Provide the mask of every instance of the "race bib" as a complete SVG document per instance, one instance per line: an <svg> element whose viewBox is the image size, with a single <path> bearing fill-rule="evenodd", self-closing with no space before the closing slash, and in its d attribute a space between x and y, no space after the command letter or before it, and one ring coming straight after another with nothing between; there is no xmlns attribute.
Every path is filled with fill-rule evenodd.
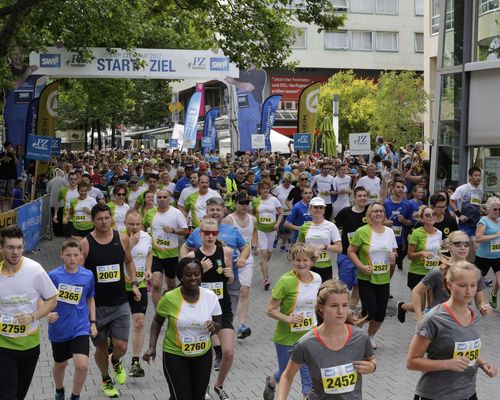
<svg viewBox="0 0 500 400"><path fill-rule="evenodd" d="M58 288L58 295L57 300L68 304L76 305L80 302L82 295L83 291L83 287L70 285L69 284L59 283Z"/></svg>
<svg viewBox="0 0 500 400"><path fill-rule="evenodd" d="M500 238L495 238L497 239L491 240L490 245L490 250L493 254L494 253L500 252Z"/></svg>
<svg viewBox="0 0 500 400"><path fill-rule="evenodd" d="M145 266L137 266L136 264L136 280L139 282L144 280L145 278Z"/></svg>
<svg viewBox="0 0 500 400"><path fill-rule="evenodd" d="M434 269L440 265L440 261L438 256L433 255L424 259L424 268L430 270Z"/></svg>
<svg viewBox="0 0 500 400"><path fill-rule="evenodd" d="M320 196L330 196L330 192L328 191L322 191L324 192L320 192Z"/></svg>
<svg viewBox="0 0 500 400"><path fill-rule="evenodd" d="M322 251L319 256L318 261L322 262L331 260L330 259L330 256L328 251Z"/></svg>
<svg viewBox="0 0 500 400"><path fill-rule="evenodd" d="M377 201L378 199L378 193L371 194L370 192L369 199L369 200L373 201Z"/></svg>
<svg viewBox="0 0 500 400"><path fill-rule="evenodd" d="M207 335L203 335L196 338L186 337L182 337L182 353L188 355L195 355L200 354L206 352L210 345L209 340L210 342L210 337Z"/></svg>
<svg viewBox="0 0 500 400"><path fill-rule="evenodd" d="M10 337L20 337L28 335L28 324L24 325L19 325L15 317L11 316L4 315L0 315L0 335Z"/></svg>
<svg viewBox="0 0 500 400"><path fill-rule="evenodd" d="M96 266L98 284L99 283L108 283L115 282L119 281L121 277L120 272L120 268L119 264L112 264L114 265Z"/></svg>
<svg viewBox="0 0 500 400"><path fill-rule="evenodd" d="M389 264L381 262L382 261L373 261L372 269L372 273L375 274L383 274L389 271Z"/></svg>
<svg viewBox="0 0 500 400"><path fill-rule="evenodd" d="M258 218L258 222L261 224L269 224L273 222L272 218L270 217L263 216L259 216Z"/></svg>
<svg viewBox="0 0 500 400"><path fill-rule="evenodd" d="M338 394L352 392L355 388L358 375L352 363L351 363L329 368L322 368L321 373L323 389L326 394Z"/></svg>
<svg viewBox="0 0 500 400"><path fill-rule="evenodd" d="M313 325L313 313L312 311L309 311L302 313L303 320L299 323L291 323L290 326L290 331L293 332L297 332L308 331L312 329ZM298 314L292 314L292 316L296 315Z"/></svg>
<svg viewBox="0 0 500 400"><path fill-rule="evenodd" d="M469 366L474 366L480 354L481 348L481 340L477 338L477 340L461 342L455 342L454 352L453 354L453 358L462 357L467 357L469 360Z"/></svg>
<svg viewBox="0 0 500 400"><path fill-rule="evenodd" d="M481 205L481 200L482 200L480 196L476 195L471 195L470 203L474 205Z"/></svg>
<svg viewBox="0 0 500 400"><path fill-rule="evenodd" d="M223 282L202 282L201 285L203 288L208 289L215 293L216 294L218 299L222 299L224 296L223 286Z"/></svg>
<svg viewBox="0 0 500 400"><path fill-rule="evenodd" d="M157 237L156 242L159 247L167 248L170 248L171 246L171 241L167 239L158 238Z"/></svg>
<svg viewBox="0 0 500 400"><path fill-rule="evenodd" d="M392 228L392 229L394 233L395 237L400 237L402 233L402 226L397 226L393 225Z"/></svg>
<svg viewBox="0 0 500 400"><path fill-rule="evenodd" d="M86 216L84 215L76 215L75 218L76 221L82 222L86 221Z"/></svg>

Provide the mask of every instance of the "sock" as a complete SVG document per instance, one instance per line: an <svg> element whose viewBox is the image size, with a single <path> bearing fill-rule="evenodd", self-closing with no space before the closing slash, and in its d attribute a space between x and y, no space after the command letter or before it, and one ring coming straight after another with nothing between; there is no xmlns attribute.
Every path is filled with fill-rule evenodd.
<svg viewBox="0 0 500 400"><path fill-rule="evenodd" d="M62 388L58 389L57 387L56 389L56 393L60 394L64 394L65 390L63 386Z"/></svg>
<svg viewBox="0 0 500 400"><path fill-rule="evenodd" d="M112 364L116 364L120 362L120 359L116 360L115 359L113 356L111 358Z"/></svg>
<svg viewBox="0 0 500 400"><path fill-rule="evenodd" d="M80 395L76 395L72 393L71 396L70 400L80 400Z"/></svg>
<svg viewBox="0 0 500 400"><path fill-rule="evenodd" d="M137 362L138 364L139 360L139 357L132 357L132 363L133 363Z"/></svg>
<svg viewBox="0 0 500 400"><path fill-rule="evenodd" d="M104 375L106 376L102 376L102 381L104 382L111 381L111 379L109 375Z"/></svg>
<svg viewBox="0 0 500 400"><path fill-rule="evenodd" d="M217 357L221 357L222 355L222 350L220 345L216 346L214 346L214 350Z"/></svg>

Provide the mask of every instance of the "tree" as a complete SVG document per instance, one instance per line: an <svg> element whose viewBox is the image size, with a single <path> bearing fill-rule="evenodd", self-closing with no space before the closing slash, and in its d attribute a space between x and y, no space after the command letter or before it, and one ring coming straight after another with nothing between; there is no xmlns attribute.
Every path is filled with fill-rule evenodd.
<svg viewBox="0 0 500 400"><path fill-rule="evenodd" d="M422 140L423 134L421 123L421 116L426 110L426 105L427 95L423 88L423 77L411 71L397 72L382 72L378 81L376 93L373 97L373 116L368 122L370 126L370 130L373 134L380 135L394 143L400 146Z"/></svg>
<svg viewBox="0 0 500 400"><path fill-rule="evenodd" d="M371 80L357 78L352 70L339 72L331 77L326 84L322 86L320 92L317 119L317 126L326 119L332 120L333 114L333 104L332 99L334 94L338 94L340 99L339 112L339 126L340 132L339 143L348 144L348 134L356 132L365 132L369 131L369 122L372 117L374 107L373 98L376 88L376 84ZM338 136L338 131L333 133Z"/></svg>
<svg viewBox="0 0 500 400"><path fill-rule="evenodd" d="M297 0L96 0L1 0L0 8L0 85L4 87L11 78L8 68L8 56L15 54L26 55L32 51L38 51L48 46L59 45L78 52L84 61L90 58L89 47L114 47L127 49L140 48L174 48L221 49L234 63L243 68L252 65L276 68L293 66L289 59L294 38L292 26L293 20L317 25L319 30L336 30L343 22L345 17L333 14L330 0L303 0L296 8Z"/></svg>

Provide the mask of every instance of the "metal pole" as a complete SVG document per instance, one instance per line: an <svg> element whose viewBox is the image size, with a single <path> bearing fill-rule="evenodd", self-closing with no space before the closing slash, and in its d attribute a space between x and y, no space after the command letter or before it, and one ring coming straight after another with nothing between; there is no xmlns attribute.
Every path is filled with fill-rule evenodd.
<svg viewBox="0 0 500 400"><path fill-rule="evenodd" d="M338 154L339 133L340 135L339 128L339 109L340 97L338 94L334 94L332 100L332 112L333 120L332 122L334 131L335 145L335 149Z"/></svg>

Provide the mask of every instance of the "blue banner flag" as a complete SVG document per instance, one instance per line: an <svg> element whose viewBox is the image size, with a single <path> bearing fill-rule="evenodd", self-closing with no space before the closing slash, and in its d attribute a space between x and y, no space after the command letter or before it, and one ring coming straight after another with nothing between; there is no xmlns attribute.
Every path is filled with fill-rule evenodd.
<svg viewBox="0 0 500 400"><path fill-rule="evenodd" d="M264 102L262 107L261 120L261 134L263 134L265 138L265 151L271 151L271 143L270 136L271 130L274 124L278 104L282 96L280 95L270 95Z"/></svg>
<svg viewBox="0 0 500 400"><path fill-rule="evenodd" d="M196 143L197 131L197 125L202 94L201 92L195 92L191 97L189 103L186 114L184 129L183 148L194 148Z"/></svg>
<svg viewBox="0 0 500 400"><path fill-rule="evenodd" d="M297 133L295 134L294 135L294 149L295 151L302 150L310 151L311 145L311 134L309 133Z"/></svg>
<svg viewBox="0 0 500 400"><path fill-rule="evenodd" d="M177 148L178 146L178 139L170 139L169 142L169 147L173 148Z"/></svg>
<svg viewBox="0 0 500 400"><path fill-rule="evenodd" d="M212 108L206 113L205 118L203 130L203 139L208 138L205 143L208 143L208 146L203 146L204 155L207 151L215 150L216 138L216 126L215 121L220 112L220 108Z"/></svg>
<svg viewBox="0 0 500 400"><path fill-rule="evenodd" d="M26 158L28 159L46 161L50 160L52 148L52 137L33 135L29 135L28 138L26 153Z"/></svg>
<svg viewBox="0 0 500 400"><path fill-rule="evenodd" d="M42 219L42 199L40 198L34 201L17 208L17 223L23 232L24 242L24 251L31 251L37 249L39 243Z"/></svg>

